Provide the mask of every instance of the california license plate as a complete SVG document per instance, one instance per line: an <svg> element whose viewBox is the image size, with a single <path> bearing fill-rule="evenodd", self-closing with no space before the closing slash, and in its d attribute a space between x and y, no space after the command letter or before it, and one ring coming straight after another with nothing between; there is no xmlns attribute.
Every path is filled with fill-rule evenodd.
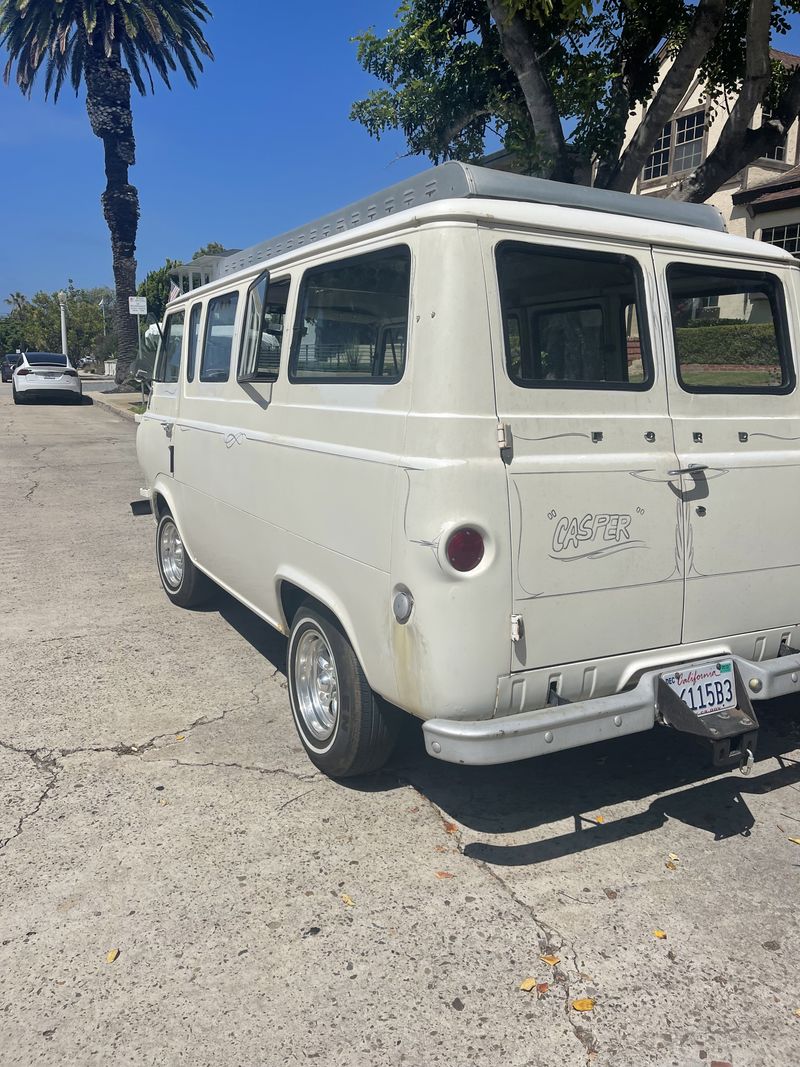
<svg viewBox="0 0 800 1067"><path fill-rule="evenodd" d="M61 376L56 373L44 373L39 376L45 379L55 379Z"/></svg>
<svg viewBox="0 0 800 1067"><path fill-rule="evenodd" d="M663 680L695 715L701 716L737 707L735 679L732 659L723 659L718 661L701 664L674 670L661 676Z"/></svg>

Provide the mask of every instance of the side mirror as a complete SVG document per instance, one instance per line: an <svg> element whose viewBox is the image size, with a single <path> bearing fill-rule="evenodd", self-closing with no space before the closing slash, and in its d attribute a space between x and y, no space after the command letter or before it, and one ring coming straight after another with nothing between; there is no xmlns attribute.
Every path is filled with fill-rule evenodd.
<svg viewBox="0 0 800 1067"><path fill-rule="evenodd" d="M151 375L146 370L138 370L135 375L135 379L139 382L143 390L148 393L151 391L152 379Z"/></svg>

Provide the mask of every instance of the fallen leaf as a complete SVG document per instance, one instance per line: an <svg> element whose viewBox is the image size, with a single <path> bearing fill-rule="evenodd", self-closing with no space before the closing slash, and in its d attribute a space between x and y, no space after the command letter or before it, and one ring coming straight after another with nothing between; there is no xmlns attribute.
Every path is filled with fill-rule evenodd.
<svg viewBox="0 0 800 1067"><path fill-rule="evenodd" d="M605 818L601 815L597 815L595 818L595 822L599 824L601 824L605 822Z"/></svg>
<svg viewBox="0 0 800 1067"><path fill-rule="evenodd" d="M668 853L668 858L670 861L677 862L679 859L678 855L673 852Z"/></svg>
<svg viewBox="0 0 800 1067"><path fill-rule="evenodd" d="M436 871L435 876L440 879L446 879L454 877L453 873L446 871Z"/></svg>
<svg viewBox="0 0 800 1067"><path fill-rule="evenodd" d="M537 983L536 988L537 997L540 997L547 993L550 987L548 983L545 982L541 983Z"/></svg>
<svg viewBox="0 0 800 1067"><path fill-rule="evenodd" d="M178 742L185 740L185 735L181 734L177 734L179 735L176 735L175 740Z"/></svg>
<svg viewBox="0 0 800 1067"><path fill-rule="evenodd" d="M668 869L673 870L677 870L677 865L672 861L670 860L665 863L665 867Z"/></svg>
<svg viewBox="0 0 800 1067"><path fill-rule="evenodd" d="M590 1011L595 1007L595 1002L592 998L586 997L584 998L579 998L573 1001L571 1007L578 1012L585 1012Z"/></svg>
<svg viewBox="0 0 800 1067"><path fill-rule="evenodd" d="M800 838L796 837L791 837L787 839L792 843L799 845L800 845Z"/></svg>
<svg viewBox="0 0 800 1067"><path fill-rule="evenodd" d="M106 962L109 964L113 963L118 957L121 951L117 948L111 948L107 953L106 958Z"/></svg>
<svg viewBox="0 0 800 1067"><path fill-rule="evenodd" d="M434 846L436 853L446 853L450 851L448 847L444 845L438 845Z"/></svg>
<svg viewBox="0 0 800 1067"><path fill-rule="evenodd" d="M617 899L618 893L610 888L604 888L603 892L606 895L608 899L613 900Z"/></svg>
<svg viewBox="0 0 800 1067"><path fill-rule="evenodd" d="M452 822L446 821L443 823L443 827L446 833L453 834L458 832L458 826Z"/></svg>
<svg viewBox="0 0 800 1067"><path fill-rule="evenodd" d="M345 894L341 894L341 900L346 906L351 907L355 906L355 902L349 895Z"/></svg>
<svg viewBox="0 0 800 1067"><path fill-rule="evenodd" d="M560 958L554 955L540 955L540 959L544 962L550 966L556 966L560 962Z"/></svg>
<svg viewBox="0 0 800 1067"><path fill-rule="evenodd" d="M660 929L654 929L652 932L653 936L658 939L667 939L667 933Z"/></svg>
<svg viewBox="0 0 800 1067"><path fill-rule="evenodd" d="M535 977L527 977L520 983L519 988L520 991L529 992L536 988L537 984Z"/></svg>
<svg viewBox="0 0 800 1067"><path fill-rule="evenodd" d="M793 1009L793 1015L797 1016L795 1017L800 1017L800 1007Z"/></svg>
<svg viewBox="0 0 800 1067"><path fill-rule="evenodd" d="M166 806L168 802L167 801L166 799L162 798L160 798L158 802L160 806Z"/></svg>

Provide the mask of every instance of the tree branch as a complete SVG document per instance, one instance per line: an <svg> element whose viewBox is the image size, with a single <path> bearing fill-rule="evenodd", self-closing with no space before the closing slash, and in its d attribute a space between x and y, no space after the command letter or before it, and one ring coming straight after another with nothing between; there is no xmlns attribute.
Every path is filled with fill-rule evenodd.
<svg viewBox="0 0 800 1067"><path fill-rule="evenodd" d="M672 190L670 198L701 203L724 182L757 156L751 153L769 149L760 149L760 140L768 139L766 130L761 138L748 136L752 134L761 134L761 130L755 131L749 129L756 107L764 98L773 76L769 52L772 0L751 0L747 21L745 74L739 95L723 127L717 144L706 160ZM777 145L781 134L775 134L774 139Z"/></svg>
<svg viewBox="0 0 800 1067"><path fill-rule="evenodd" d="M726 0L700 0L694 19L685 40L663 80L632 139L606 183L606 188L627 192L632 188L663 127L671 118L708 52L721 25L725 14Z"/></svg>
<svg viewBox="0 0 800 1067"><path fill-rule="evenodd" d="M549 158L549 177L561 181L572 181L575 173L569 150L564 137L557 105L535 50L529 27L519 14L510 15L504 0L486 0L488 8L497 28L502 51L518 81L531 119L538 146L544 156Z"/></svg>

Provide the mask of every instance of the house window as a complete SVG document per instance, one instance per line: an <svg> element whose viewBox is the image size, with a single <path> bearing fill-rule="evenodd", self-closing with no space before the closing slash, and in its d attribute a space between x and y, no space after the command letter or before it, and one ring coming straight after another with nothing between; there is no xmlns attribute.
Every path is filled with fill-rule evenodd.
<svg viewBox="0 0 800 1067"><path fill-rule="evenodd" d="M763 158L784 162L786 158L786 136L773 148L763 153ZM762 124L767 122L774 116L771 108L764 106L762 109Z"/></svg>
<svg viewBox="0 0 800 1067"><path fill-rule="evenodd" d="M671 169L673 173L692 169L701 163L702 154L705 112L701 111L675 120L675 143Z"/></svg>
<svg viewBox="0 0 800 1067"><path fill-rule="evenodd" d="M782 248L789 252L796 257L800 259L800 222L783 226L764 228L762 232L762 240Z"/></svg>
<svg viewBox="0 0 800 1067"><path fill-rule="evenodd" d="M679 174L695 168L702 160L705 117L705 112L701 110L675 119L665 125L644 167L642 176L645 182L672 174Z"/></svg>
<svg viewBox="0 0 800 1067"><path fill-rule="evenodd" d="M655 143L654 148L645 165L643 173L644 181L668 175L669 171L669 164L672 124L668 123L664 127L659 137Z"/></svg>

